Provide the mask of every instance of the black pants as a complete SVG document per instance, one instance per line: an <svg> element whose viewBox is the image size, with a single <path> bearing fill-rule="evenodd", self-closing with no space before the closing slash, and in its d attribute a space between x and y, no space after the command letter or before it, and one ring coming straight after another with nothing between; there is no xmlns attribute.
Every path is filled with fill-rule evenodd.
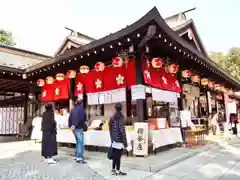
<svg viewBox="0 0 240 180"><path fill-rule="evenodd" d="M234 127L232 127L233 134L236 135L238 134L237 129L237 124L238 123L234 122Z"/></svg>
<svg viewBox="0 0 240 180"><path fill-rule="evenodd" d="M182 129L181 127L181 131L183 142L186 143L187 131L188 128L187 127L183 127Z"/></svg>
<svg viewBox="0 0 240 180"><path fill-rule="evenodd" d="M215 125L213 125L212 129L213 135L216 135L217 126Z"/></svg>
<svg viewBox="0 0 240 180"><path fill-rule="evenodd" d="M117 149L113 148L113 156L112 169L115 169L119 171L120 169L121 163L122 149Z"/></svg>

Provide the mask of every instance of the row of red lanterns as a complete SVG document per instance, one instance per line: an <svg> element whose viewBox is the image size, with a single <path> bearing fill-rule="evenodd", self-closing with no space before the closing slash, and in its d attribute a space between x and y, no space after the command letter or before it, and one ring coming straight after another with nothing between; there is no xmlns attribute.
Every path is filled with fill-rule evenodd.
<svg viewBox="0 0 240 180"><path fill-rule="evenodd" d="M116 68L121 67L125 64L127 64L127 60L124 61L121 57L116 57L112 58L112 66ZM46 76L46 80L42 79L38 79L37 84L40 87L44 86L46 81L46 84L52 84L54 82L54 78L52 76L48 76L47 78ZM105 67L105 64L102 62L97 62L94 67L95 71L99 71L98 72L104 71ZM83 66L80 66L79 71L81 74L87 74L90 70L89 66L85 65L81 65ZM69 70L67 73L67 77L70 78L75 78L76 76L76 71L72 70ZM63 73L60 73L56 74L56 80L60 81L63 80L64 80L65 76Z"/></svg>
<svg viewBox="0 0 240 180"><path fill-rule="evenodd" d="M215 81L211 81L207 78L203 78L201 79L199 75L192 75L192 72L189 70L183 70L182 73L182 77L185 78L191 78L191 81L195 83L201 83L201 85L206 86L208 86L210 88L215 88L213 89L218 90L224 92L228 92L229 95L233 94L233 91L230 89L225 88L224 86L214 82Z"/></svg>
<svg viewBox="0 0 240 180"><path fill-rule="evenodd" d="M210 80L206 78L201 79L199 75L195 74L193 76L191 70L183 70L182 73L182 77L185 78L191 78L191 81L195 83L200 83L201 81L201 85L206 86L210 87L208 88L213 88L217 90L225 92L225 91L232 92L231 90L225 90L227 89L223 86L212 81L208 81ZM121 67L129 61L125 60L125 61L120 57L116 57L112 58L112 63L113 67L117 68ZM152 67L158 69L162 67L163 65L163 60L159 57L157 57L152 59L151 63ZM54 78L52 76L48 76L45 81L42 79L37 80L37 85L41 87L44 86L44 85L46 81L46 84L51 84L54 82ZM167 67L167 71L172 74L176 74L178 71L179 66L178 65L173 63L168 66ZM99 72L104 71L106 65L102 62L97 62L94 67L95 71ZM90 70L89 66L83 65L81 66L80 66L79 70L81 74L87 74ZM67 71L67 76L70 78L75 78L76 76L76 71L72 70ZM65 79L65 75L62 73L58 73L56 76L56 80L60 81Z"/></svg>
<svg viewBox="0 0 240 180"><path fill-rule="evenodd" d="M153 58L151 61L151 64L153 68L158 69L162 67L163 65L163 59L159 57L155 57L157 58ZM179 66L177 64L173 63L169 65L168 65L166 70L170 73L172 74L176 74L178 71Z"/></svg>

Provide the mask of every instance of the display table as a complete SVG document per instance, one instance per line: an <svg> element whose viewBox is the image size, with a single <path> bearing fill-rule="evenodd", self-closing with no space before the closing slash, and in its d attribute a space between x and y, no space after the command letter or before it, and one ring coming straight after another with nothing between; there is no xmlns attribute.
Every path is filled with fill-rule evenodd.
<svg viewBox="0 0 240 180"><path fill-rule="evenodd" d="M177 143L178 142L183 142L181 133L180 128L169 128L165 129L155 130L149 132L149 139L153 145L153 151L160 147Z"/></svg>
<svg viewBox="0 0 240 180"><path fill-rule="evenodd" d="M84 144L88 146L105 147L109 147L111 143L109 131L103 131L89 130L86 132L84 132ZM68 129L58 129L57 134L57 142L62 143L71 143L75 144L75 138L73 133L72 130ZM126 131L128 147L127 150L130 151L132 150L132 142L135 136L134 135L134 131ZM40 129L34 127L33 130L33 132L31 138L33 140L41 140L42 138L42 132L38 130Z"/></svg>

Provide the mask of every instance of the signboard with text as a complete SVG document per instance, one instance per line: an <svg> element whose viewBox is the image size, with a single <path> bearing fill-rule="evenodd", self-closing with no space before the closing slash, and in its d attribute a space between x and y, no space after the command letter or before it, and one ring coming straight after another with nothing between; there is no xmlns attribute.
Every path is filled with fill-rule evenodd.
<svg viewBox="0 0 240 180"><path fill-rule="evenodd" d="M134 126L135 136L133 147L134 147L133 151L133 155L138 156L147 156L148 154L148 123L137 122L133 124L135 125Z"/></svg>

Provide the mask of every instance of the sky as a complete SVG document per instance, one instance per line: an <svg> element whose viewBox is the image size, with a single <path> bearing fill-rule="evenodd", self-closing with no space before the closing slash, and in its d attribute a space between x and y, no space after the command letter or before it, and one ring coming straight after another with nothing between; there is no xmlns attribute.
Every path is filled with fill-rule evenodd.
<svg viewBox="0 0 240 180"><path fill-rule="evenodd" d="M0 12L0 28L11 31L17 44L16 47L41 53L51 55L55 53L62 42L69 32L63 28L66 26L95 38L100 38L111 33L113 33L131 24L146 14L151 9L156 6L163 18L191 8L196 7L196 10L187 14L187 18L193 18L199 34L208 52L215 51L226 51L232 47L236 46L240 46L240 22L239 24L240 13L239 9L240 5L240 1L236 0L147 0L120 0L118 1L110 0L25 0L0 0L1 9Z"/></svg>

